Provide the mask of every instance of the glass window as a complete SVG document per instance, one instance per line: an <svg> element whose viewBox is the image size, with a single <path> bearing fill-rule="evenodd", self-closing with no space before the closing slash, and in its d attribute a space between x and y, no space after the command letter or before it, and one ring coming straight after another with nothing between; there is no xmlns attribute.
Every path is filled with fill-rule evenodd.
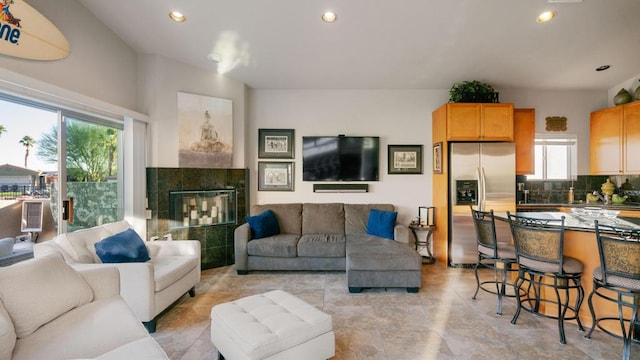
<svg viewBox="0 0 640 360"><path fill-rule="evenodd" d="M123 219L124 215L124 182L122 174L123 134L123 121L78 113L0 93L0 103L5 115L0 121L0 164L8 164L0 167L0 200L18 201L26 197L45 198L51 209L54 230L58 233L77 230ZM73 219L63 219L63 202L73 197Z"/></svg>
<svg viewBox="0 0 640 360"><path fill-rule="evenodd" d="M528 180L569 180L575 177L577 173L577 136L564 134L561 136L545 134L543 135L537 134L535 141L535 174L526 176Z"/></svg>

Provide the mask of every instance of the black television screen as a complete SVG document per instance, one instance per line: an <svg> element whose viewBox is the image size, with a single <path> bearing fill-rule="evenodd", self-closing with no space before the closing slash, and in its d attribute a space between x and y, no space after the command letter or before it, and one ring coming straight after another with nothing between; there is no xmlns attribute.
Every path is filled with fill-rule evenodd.
<svg viewBox="0 0 640 360"><path fill-rule="evenodd" d="M368 137L336 136L332 137L322 136L320 137L303 137L303 181L379 181L379 137Z"/></svg>

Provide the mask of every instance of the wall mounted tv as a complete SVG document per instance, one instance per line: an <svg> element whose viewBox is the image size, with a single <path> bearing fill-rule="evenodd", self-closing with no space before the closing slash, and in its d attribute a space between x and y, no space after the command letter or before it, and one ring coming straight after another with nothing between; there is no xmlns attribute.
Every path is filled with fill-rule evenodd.
<svg viewBox="0 0 640 360"><path fill-rule="evenodd" d="M379 137L351 136L304 136L303 141L303 181L379 181Z"/></svg>

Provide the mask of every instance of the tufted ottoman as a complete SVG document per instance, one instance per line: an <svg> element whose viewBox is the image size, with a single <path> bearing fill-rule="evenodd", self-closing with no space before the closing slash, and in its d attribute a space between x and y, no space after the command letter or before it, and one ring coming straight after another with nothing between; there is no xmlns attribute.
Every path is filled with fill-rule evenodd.
<svg viewBox="0 0 640 360"><path fill-rule="evenodd" d="M294 296L278 289L267 293L247 297L214 306L211 311L211 340L222 356L229 360L244 359L256 360L261 359L303 359L308 360L329 358L335 356L335 335L332 329L332 317Z"/></svg>

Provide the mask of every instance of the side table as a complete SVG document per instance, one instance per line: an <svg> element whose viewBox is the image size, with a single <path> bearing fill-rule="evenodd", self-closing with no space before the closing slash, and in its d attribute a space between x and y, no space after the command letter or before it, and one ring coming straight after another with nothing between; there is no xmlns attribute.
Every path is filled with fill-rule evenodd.
<svg viewBox="0 0 640 360"><path fill-rule="evenodd" d="M435 259L432 254L431 251L432 234L435 228L435 225L421 225L418 223L410 223L408 227L412 232L415 240L416 250L417 251L422 247L426 248L427 256L422 255L422 264L431 264L435 263ZM426 237L425 235L424 241L421 241L417 234L417 231L426 232Z"/></svg>

